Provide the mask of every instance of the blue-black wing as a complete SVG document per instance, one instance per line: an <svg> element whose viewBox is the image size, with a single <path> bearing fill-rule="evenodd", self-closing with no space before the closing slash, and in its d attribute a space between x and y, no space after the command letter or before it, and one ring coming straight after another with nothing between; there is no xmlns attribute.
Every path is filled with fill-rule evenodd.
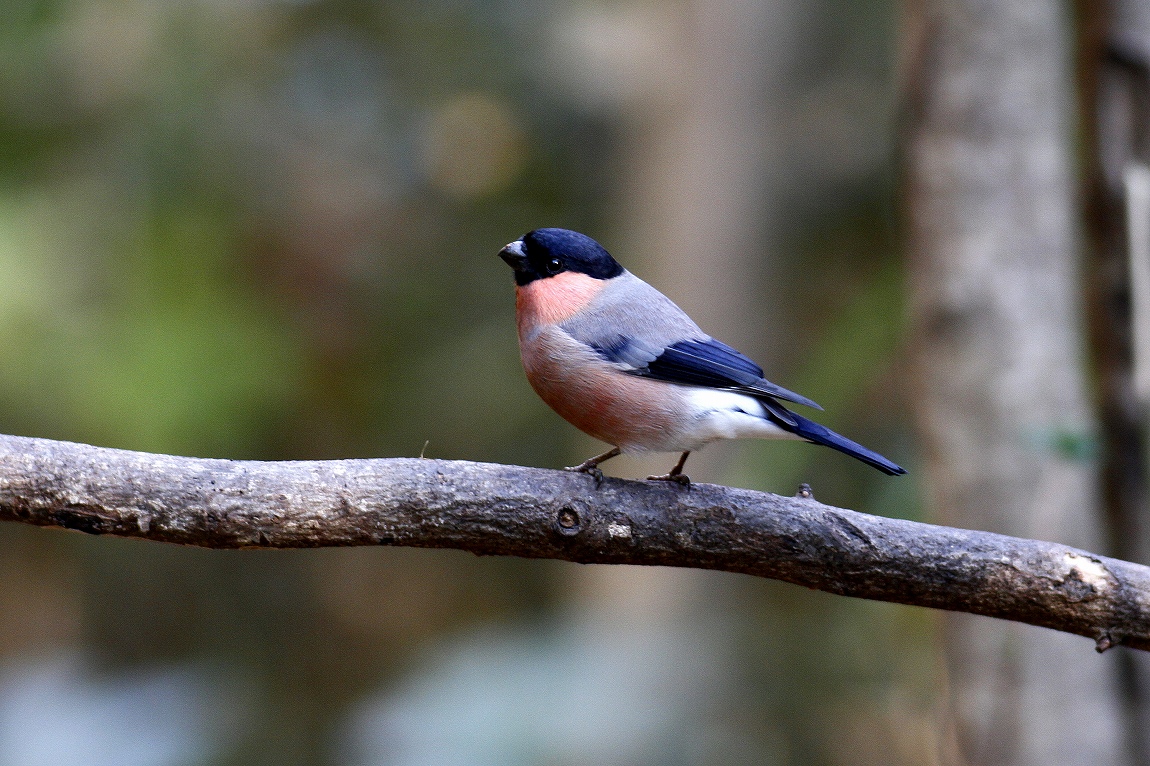
<svg viewBox="0 0 1150 766"><path fill-rule="evenodd" d="M756 396L766 409L770 419L785 430L811 442L830 447L853 457L890 475L906 474L904 469L881 455L821 425L790 411L776 400L783 400L823 409L807 398L771 383L762 377L762 369L750 359L729 346L713 339L679 341L661 349L634 338L618 335L590 344L604 359L621 366L629 373L680 384L727 389Z"/></svg>
<svg viewBox="0 0 1150 766"><path fill-rule="evenodd" d="M823 409L814 401L767 381L760 366L730 346L713 339L679 341L661 349L652 349L633 338L617 336L608 341L593 344L593 348L602 356L610 361L625 365L630 373L674 383L735 390L753 395L765 396Z"/></svg>

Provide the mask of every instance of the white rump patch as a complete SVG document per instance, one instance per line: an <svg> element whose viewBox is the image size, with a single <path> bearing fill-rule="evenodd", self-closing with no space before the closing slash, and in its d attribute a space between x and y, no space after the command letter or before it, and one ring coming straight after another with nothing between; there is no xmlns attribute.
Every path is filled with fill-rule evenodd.
<svg viewBox="0 0 1150 766"><path fill-rule="evenodd" d="M693 413L692 424L687 431L691 439L701 445L721 439L757 438L776 439L797 439L801 438L783 429L767 419L767 412L761 403L753 397L732 391L703 388L688 388L687 394Z"/></svg>

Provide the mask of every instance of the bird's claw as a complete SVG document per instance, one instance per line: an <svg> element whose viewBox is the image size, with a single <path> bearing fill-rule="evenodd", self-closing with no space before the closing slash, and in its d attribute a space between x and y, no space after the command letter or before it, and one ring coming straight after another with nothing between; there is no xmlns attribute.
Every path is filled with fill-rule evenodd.
<svg viewBox="0 0 1150 766"><path fill-rule="evenodd" d="M669 473L662 475L651 475L646 478L651 481L666 481L676 483L689 489L691 482L690 478L686 475L681 473Z"/></svg>
<svg viewBox="0 0 1150 766"><path fill-rule="evenodd" d="M565 471L579 473L585 473L592 477L597 487L601 484L604 478L603 471L594 464L588 464L590 461L578 465L564 468Z"/></svg>

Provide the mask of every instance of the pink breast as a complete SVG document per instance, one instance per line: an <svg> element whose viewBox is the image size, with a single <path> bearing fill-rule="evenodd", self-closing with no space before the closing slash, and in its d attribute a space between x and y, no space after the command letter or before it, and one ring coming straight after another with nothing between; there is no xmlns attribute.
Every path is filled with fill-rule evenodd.
<svg viewBox="0 0 1150 766"><path fill-rule="evenodd" d="M585 308L605 286L605 282L577 272L564 272L552 277L536 280L524 286L518 286L516 290L517 314L521 335L525 324L532 327L559 323Z"/></svg>
<svg viewBox="0 0 1150 766"><path fill-rule="evenodd" d="M684 424L682 394L673 386L626 374L608 364L590 349L553 326L521 336L521 354L528 380L541 398L567 421L591 436L629 451L677 451Z"/></svg>

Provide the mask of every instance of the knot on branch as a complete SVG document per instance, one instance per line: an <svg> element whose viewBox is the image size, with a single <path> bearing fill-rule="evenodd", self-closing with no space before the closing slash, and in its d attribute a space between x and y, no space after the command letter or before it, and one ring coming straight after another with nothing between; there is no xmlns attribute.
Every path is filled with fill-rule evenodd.
<svg viewBox="0 0 1150 766"><path fill-rule="evenodd" d="M573 536L578 534L581 529L581 520L577 511L573 508L569 506L564 506L558 513L556 519L556 527L560 534L566 536Z"/></svg>

